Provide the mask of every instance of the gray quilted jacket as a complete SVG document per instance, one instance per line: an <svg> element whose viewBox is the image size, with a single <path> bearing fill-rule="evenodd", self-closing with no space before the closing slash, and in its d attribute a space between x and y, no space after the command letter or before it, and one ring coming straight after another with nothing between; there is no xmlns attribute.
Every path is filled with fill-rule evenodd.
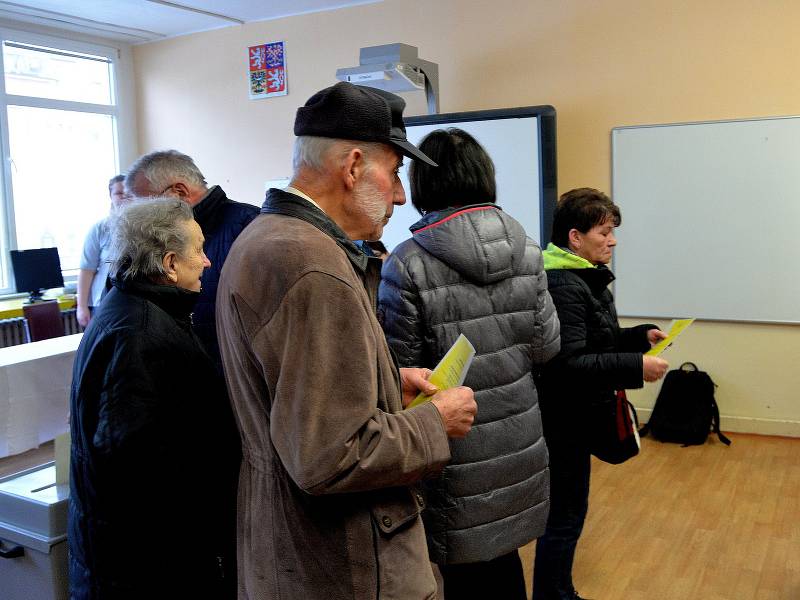
<svg viewBox="0 0 800 600"><path fill-rule="evenodd" d="M464 439L450 440L452 460L439 477L425 482L427 507L423 514L431 560L444 565L492 560L525 544L543 533L549 509L548 459L532 372L559 352L559 321L548 291L540 248L526 234L521 225L492 203L430 213L411 228L414 237L397 246L384 265L379 293L379 315L391 347L402 366L434 367L462 332L476 348L476 355L464 384L474 389L479 411L473 428Z"/></svg>

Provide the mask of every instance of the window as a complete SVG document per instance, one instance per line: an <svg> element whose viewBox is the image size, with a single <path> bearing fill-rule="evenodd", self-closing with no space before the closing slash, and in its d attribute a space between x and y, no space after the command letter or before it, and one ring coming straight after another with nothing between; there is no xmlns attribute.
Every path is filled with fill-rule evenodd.
<svg viewBox="0 0 800 600"><path fill-rule="evenodd" d="M62 268L66 277L77 273L84 238L91 225L107 215L110 203L106 184L119 170L117 121L119 116L115 80L116 49L14 32L0 32L2 48L0 56L3 76L0 86L0 137L6 161L2 169L4 200L0 205L5 226L0 241L0 294L15 291L9 263L9 250L57 246Z"/></svg>

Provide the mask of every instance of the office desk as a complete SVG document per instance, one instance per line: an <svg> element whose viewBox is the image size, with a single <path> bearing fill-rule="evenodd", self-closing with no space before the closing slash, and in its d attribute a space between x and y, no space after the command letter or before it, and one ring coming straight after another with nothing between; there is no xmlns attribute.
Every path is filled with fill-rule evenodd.
<svg viewBox="0 0 800 600"><path fill-rule="evenodd" d="M82 333L0 349L0 457L16 454L36 447L40 444L53 439L68 430L67 420L73 361Z"/></svg>
<svg viewBox="0 0 800 600"><path fill-rule="evenodd" d="M24 316L22 309L24 298L15 298L11 299L0 300L0 319L5 319ZM76 300L74 295L69 296L62 296L58 298L59 307L63 311L76 307Z"/></svg>

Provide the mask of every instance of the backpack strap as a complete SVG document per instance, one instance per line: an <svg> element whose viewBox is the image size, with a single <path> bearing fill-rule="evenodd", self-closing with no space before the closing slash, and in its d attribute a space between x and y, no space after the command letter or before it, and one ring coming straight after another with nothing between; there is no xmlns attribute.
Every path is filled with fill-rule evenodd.
<svg viewBox="0 0 800 600"><path fill-rule="evenodd" d="M715 400L712 397L712 431L717 435L719 440L723 443L727 445L731 445L731 440L720 431L720 418L718 406Z"/></svg>

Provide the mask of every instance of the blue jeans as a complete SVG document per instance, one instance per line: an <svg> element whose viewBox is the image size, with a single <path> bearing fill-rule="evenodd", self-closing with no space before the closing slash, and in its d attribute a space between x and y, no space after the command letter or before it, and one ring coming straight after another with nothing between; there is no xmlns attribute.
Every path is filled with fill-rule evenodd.
<svg viewBox="0 0 800 600"><path fill-rule="evenodd" d="M590 480L590 452L584 447L555 439L547 440L550 457L550 474L551 480L550 511L544 535L537 540L533 579L533 600L573 600L575 591L572 580L572 569L576 548L587 515Z"/></svg>

